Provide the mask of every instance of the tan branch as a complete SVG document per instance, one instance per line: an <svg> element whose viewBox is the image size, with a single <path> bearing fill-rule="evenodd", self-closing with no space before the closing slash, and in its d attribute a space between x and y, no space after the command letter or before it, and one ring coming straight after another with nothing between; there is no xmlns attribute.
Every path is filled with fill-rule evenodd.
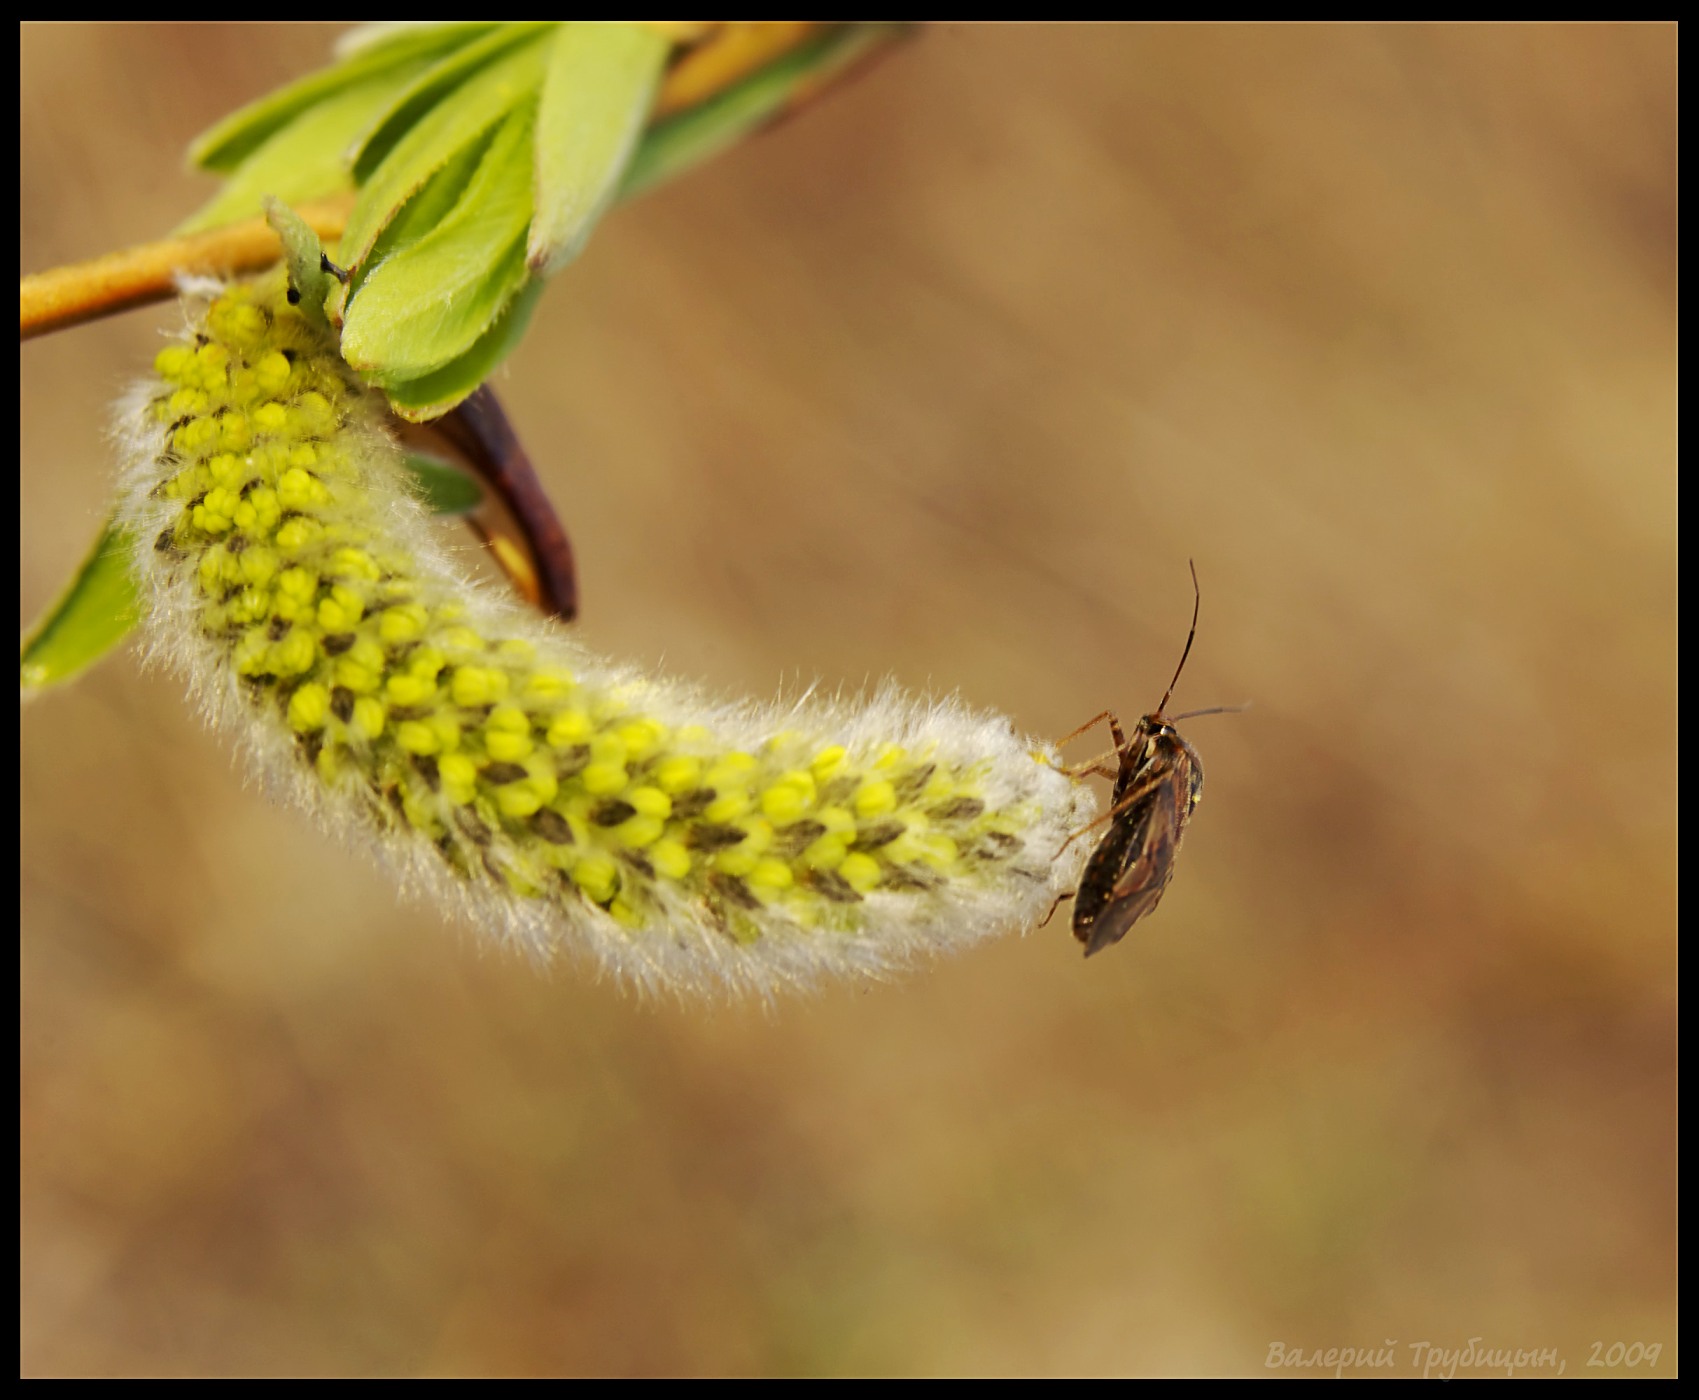
<svg viewBox="0 0 1699 1400"><path fill-rule="evenodd" d="M111 253L89 262L62 267L20 278L20 341L173 297L179 274L198 272L228 276L269 266L281 255L279 242L263 219L253 219L182 238L171 238ZM813 22L766 21L742 22L650 22L682 44L694 43L664 76L653 113L657 119L706 102L812 36L823 26ZM304 205L298 211L325 241L341 236L354 201L353 194Z"/></svg>
<svg viewBox="0 0 1699 1400"><path fill-rule="evenodd" d="M90 261L20 278L20 337L21 341L131 308L169 299L175 295L175 279L184 272L229 275L263 268L279 260L282 245L263 219L256 218L185 237L171 238L111 253ZM353 204L352 194L303 206L297 211L323 240L333 240L341 234Z"/></svg>
<svg viewBox="0 0 1699 1400"><path fill-rule="evenodd" d="M826 26L817 22L757 21L725 23L677 60L667 72L657 96L652 116L658 119L703 103L805 42Z"/></svg>

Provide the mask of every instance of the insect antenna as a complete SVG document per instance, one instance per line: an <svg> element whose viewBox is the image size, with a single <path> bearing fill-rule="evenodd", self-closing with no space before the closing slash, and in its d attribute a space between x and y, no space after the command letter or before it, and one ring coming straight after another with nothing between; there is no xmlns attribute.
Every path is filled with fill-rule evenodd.
<svg viewBox="0 0 1699 1400"><path fill-rule="evenodd" d="M1175 724L1188 719L1203 716L1231 713L1241 713L1251 708L1251 701L1236 705L1211 707L1187 712L1178 716L1168 717L1170 723Z"/></svg>
<svg viewBox="0 0 1699 1400"><path fill-rule="evenodd" d="M1194 584L1194 616L1182 656L1170 684L1154 714L1161 717L1187 661L1196 633L1199 614L1201 607L1201 591L1198 582L1194 560L1188 560Z"/></svg>

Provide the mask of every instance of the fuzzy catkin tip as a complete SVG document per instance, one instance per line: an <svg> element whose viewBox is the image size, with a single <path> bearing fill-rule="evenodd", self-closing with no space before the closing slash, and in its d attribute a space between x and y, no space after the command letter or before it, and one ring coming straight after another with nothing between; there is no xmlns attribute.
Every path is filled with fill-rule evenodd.
<svg viewBox="0 0 1699 1400"><path fill-rule="evenodd" d="M861 699L807 699L790 707L716 704L689 686L606 661L508 598L469 582L431 535L383 422L382 400L354 379L327 337L286 302L281 275L192 296L189 333L156 356L155 376L126 406L124 507L149 599L151 642L270 778L335 832L375 843L411 888L507 941L544 954L568 948L644 990L771 992L841 974L885 974L929 954L1032 925L1076 879L1083 849L1057 852L1094 806L1087 789L1055 769L1053 752L953 700L918 701L889 686Z"/></svg>

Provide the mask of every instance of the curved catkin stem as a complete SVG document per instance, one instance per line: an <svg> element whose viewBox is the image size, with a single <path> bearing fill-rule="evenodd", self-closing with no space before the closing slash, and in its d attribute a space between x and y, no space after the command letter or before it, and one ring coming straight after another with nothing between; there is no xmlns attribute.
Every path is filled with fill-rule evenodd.
<svg viewBox="0 0 1699 1400"><path fill-rule="evenodd" d="M150 593L154 650L187 674L204 705L287 791L339 833L369 837L423 896L453 906L499 938L542 953L569 948L644 989L772 991L839 973L884 973L931 953L1032 924L1077 877L1080 850L1056 853L1093 806L1089 794L1003 719L885 691L864 699L764 707L713 703L689 687L596 658L558 627L467 581L431 537L382 423L381 399L358 385L327 338L288 304L281 275L212 291L191 307L192 331L156 357L157 377L128 404L125 514Z"/></svg>

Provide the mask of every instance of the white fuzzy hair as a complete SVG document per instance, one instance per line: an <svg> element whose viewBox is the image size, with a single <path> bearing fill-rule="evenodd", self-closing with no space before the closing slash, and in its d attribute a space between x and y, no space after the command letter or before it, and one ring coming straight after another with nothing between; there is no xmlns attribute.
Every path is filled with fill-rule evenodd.
<svg viewBox="0 0 1699 1400"><path fill-rule="evenodd" d="M463 600L471 624L487 637L526 639L540 662L566 666L589 693L629 692L635 712L675 729L694 724L713 732L713 749L754 753L781 731L864 756L892 743L963 771L972 769L987 809L1019 810L1021 849L1000 867L923 890L873 890L853 910L852 927L808 928L777 902L749 915L761 932L752 942L733 941L689 886L657 877L650 889L650 922L633 930L589 900L524 896L501 884L456 874L429 837L408 822L382 821L359 790L322 781L274 709L255 705L235 673L229 647L205 634L195 575L153 544L183 513L182 503L157 494L167 436L149 409L162 387L152 380L136 387L119 405L116 434L123 462L121 514L134 538L136 570L144 588L148 655L184 678L203 715L228 734L268 789L313 814L334 839L375 852L411 896L454 912L500 944L547 956L563 950L644 993L772 995L842 976L884 977L930 956L1033 926L1077 881L1088 843L1064 844L1096 808L1088 788L1057 770L1051 746L1017 734L1008 719L971 708L956 697L917 698L888 683L861 695L806 693L796 700L765 703L715 701L696 686L595 656L562 627L530 612L508 594L471 580L434 534L388 430L381 395L359 390L346 442L362 488L382 517L373 523L411 554L430 597ZM190 328L197 329L218 283L198 282L184 287Z"/></svg>

